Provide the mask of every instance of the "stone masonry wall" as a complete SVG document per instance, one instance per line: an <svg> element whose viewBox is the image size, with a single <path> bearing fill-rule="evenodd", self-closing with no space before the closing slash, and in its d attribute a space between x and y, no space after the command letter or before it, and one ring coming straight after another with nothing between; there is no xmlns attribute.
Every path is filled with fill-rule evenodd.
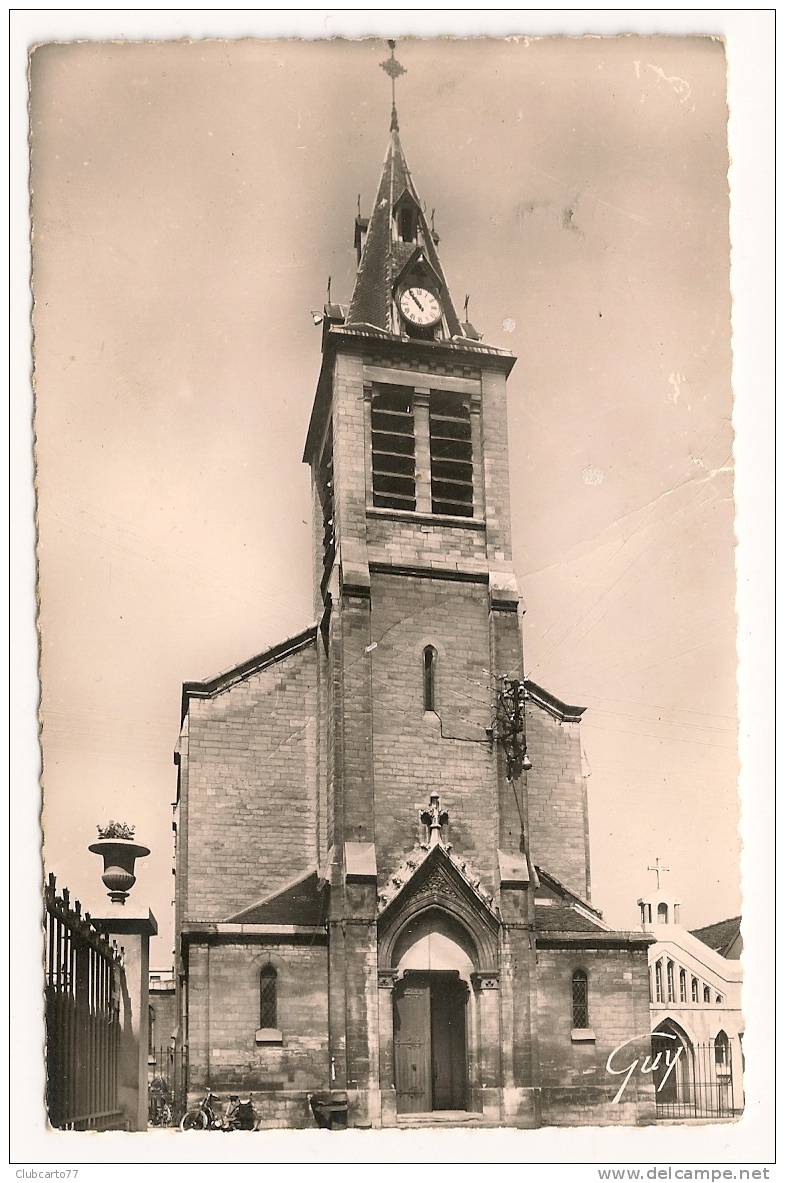
<svg viewBox="0 0 785 1183"><path fill-rule="evenodd" d="M640 1041L618 1055L618 1067L624 1067L649 1050L647 951L643 947L634 951L623 949L538 949L538 998L540 1063L542 1076L543 1124L625 1124L654 1121L654 1096L651 1077L635 1072L618 1104L611 1103L624 1077L606 1071L608 1056L624 1042L640 1035ZM590 1028L595 1036L595 1042L572 1042L572 973L581 968L588 974Z"/></svg>
<svg viewBox="0 0 785 1183"><path fill-rule="evenodd" d="M579 722L562 723L530 700L527 705L527 748L533 767L527 774L529 833L532 859L584 898L588 895L587 843L585 809L585 787L582 773Z"/></svg>
<svg viewBox="0 0 785 1183"><path fill-rule="evenodd" d="M492 887L496 865L496 757L484 731L490 722L488 592L483 585L435 579L374 575L372 579L372 635L377 644L369 658L372 662L374 778L377 860L381 883L420 838L418 814L432 790L438 791L450 816L447 838L458 855L469 859ZM430 644L436 648L436 715L423 712L423 649Z"/></svg>
<svg viewBox="0 0 785 1183"><path fill-rule="evenodd" d="M190 704L188 788L183 807L187 814L188 856L188 885L183 920L222 920L289 882L316 864L316 688L315 647L310 645L209 699L193 699Z"/></svg>
<svg viewBox="0 0 785 1183"><path fill-rule="evenodd" d="M191 945L189 960L189 1089L193 1096L209 1084L222 1100L233 1092L250 1091L264 1125L314 1125L306 1094L329 1087L329 1061L327 1019L327 946L305 942L298 944L275 943ZM279 1044L257 1045L255 1036L259 1025L259 976L263 966L271 962L277 971L278 1027L283 1041Z"/></svg>
<svg viewBox="0 0 785 1183"><path fill-rule="evenodd" d="M456 569L482 573L487 572L485 529L477 523L473 526L445 525L431 520L423 514L420 521L413 515L384 516L384 511L370 510L368 514L367 527L368 558L370 562Z"/></svg>

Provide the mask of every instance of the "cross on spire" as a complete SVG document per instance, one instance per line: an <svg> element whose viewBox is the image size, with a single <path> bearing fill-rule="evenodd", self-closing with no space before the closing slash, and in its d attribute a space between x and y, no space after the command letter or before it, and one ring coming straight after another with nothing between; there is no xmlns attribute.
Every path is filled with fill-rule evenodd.
<svg viewBox="0 0 785 1183"><path fill-rule="evenodd" d="M395 57L395 40L389 40L388 45L390 49L390 57L379 64L382 69L387 73L391 80L392 94L391 119L390 130L395 132L399 130L395 100L395 85L396 79L407 72L405 68L401 65Z"/></svg>
<svg viewBox="0 0 785 1183"><path fill-rule="evenodd" d="M658 890L660 887L660 877L662 873L669 872L670 868L661 865L658 855L655 859L655 864L647 867L647 870L656 874L656 884Z"/></svg>

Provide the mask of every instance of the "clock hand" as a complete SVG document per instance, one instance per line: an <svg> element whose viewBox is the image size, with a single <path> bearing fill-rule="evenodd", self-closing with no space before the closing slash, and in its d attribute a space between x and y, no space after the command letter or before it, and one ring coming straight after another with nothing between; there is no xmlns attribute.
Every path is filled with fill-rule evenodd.
<svg viewBox="0 0 785 1183"><path fill-rule="evenodd" d="M412 290L411 295L413 300L417 306L421 311L425 311L423 306Z"/></svg>

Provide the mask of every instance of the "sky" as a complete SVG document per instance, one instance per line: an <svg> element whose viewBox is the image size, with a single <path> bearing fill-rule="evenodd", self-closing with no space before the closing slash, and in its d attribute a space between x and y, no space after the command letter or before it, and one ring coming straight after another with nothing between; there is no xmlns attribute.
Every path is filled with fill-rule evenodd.
<svg viewBox="0 0 785 1183"><path fill-rule="evenodd" d="M149 903L160 922L152 960L168 965L172 941L171 821L181 684L228 668L311 623L309 484L301 456L319 365L320 334L309 313L323 304L329 275L334 299L348 300L354 275L353 225L358 199L368 214L388 140L389 81L377 66L388 54L385 42L244 42L53 45L35 51L31 73L35 361L45 863L94 912L104 907L99 861L86 850L108 817L130 821L153 853L139 868L132 900ZM514 559L525 602L524 635L527 674L564 700L588 707L581 730L589 787L593 899L613 925L635 926L637 897L654 883L646 868L659 856L691 928L739 912L728 200L724 56L718 40L632 38L401 41L397 53L407 72L396 88L402 143L420 195L435 212L442 262L457 306L470 294L470 318L488 340L519 356L508 384Z"/></svg>

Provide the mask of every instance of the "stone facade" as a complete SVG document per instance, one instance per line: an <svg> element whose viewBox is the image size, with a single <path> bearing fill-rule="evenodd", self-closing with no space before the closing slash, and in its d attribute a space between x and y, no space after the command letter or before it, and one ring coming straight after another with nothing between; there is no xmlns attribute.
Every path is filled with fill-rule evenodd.
<svg viewBox="0 0 785 1183"><path fill-rule="evenodd" d="M470 326L456 326L429 229L418 214L416 241L401 240L394 210L414 192L395 129L351 307L326 306L322 366L305 452L313 476L314 627L214 680L184 685L177 816L177 944L188 1092L251 1090L264 1125L310 1124L309 1095L329 1092L357 1127L403 1124L438 1111L485 1123L645 1122L652 1119L652 1085L639 1081L614 1105L617 1082L604 1067L614 1045L648 1031L647 935L611 932L590 902L588 819L579 734L581 711L523 678L522 615L511 550L506 378L516 359L479 341ZM403 258L436 291L446 312L430 334L406 334L390 283ZM590 1026L575 1035L572 989L576 968L587 974ZM430 512L439 473L455 499L455 514ZM399 437L394 417L377 410L389 391L405 392ZM440 414L447 444L439 451L432 426ZM383 494L377 471L390 468Z"/></svg>

